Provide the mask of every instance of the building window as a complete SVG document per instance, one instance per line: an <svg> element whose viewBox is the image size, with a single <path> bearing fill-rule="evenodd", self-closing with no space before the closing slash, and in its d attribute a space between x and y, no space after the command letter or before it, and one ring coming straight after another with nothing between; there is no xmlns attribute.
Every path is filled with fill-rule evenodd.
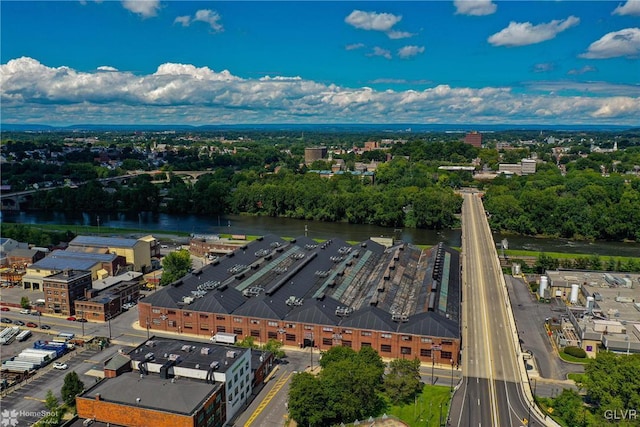
<svg viewBox="0 0 640 427"><path fill-rule="evenodd" d="M453 342L449 340L445 340L441 342L441 345L451 345L452 343Z"/></svg>
<svg viewBox="0 0 640 427"><path fill-rule="evenodd" d="M217 326L216 329L217 332L222 332L222 333L226 332L226 328L223 326Z"/></svg>
<svg viewBox="0 0 640 427"><path fill-rule="evenodd" d="M190 312L183 312L184 317L191 317L192 315L192 313Z"/></svg>
<svg viewBox="0 0 640 427"><path fill-rule="evenodd" d="M216 320L220 321L224 321L226 320L225 316L216 315Z"/></svg>
<svg viewBox="0 0 640 427"><path fill-rule="evenodd" d="M381 336L383 338L388 339L392 338L392 334L388 333L382 333Z"/></svg>
<svg viewBox="0 0 640 427"><path fill-rule="evenodd" d="M260 331L255 329L251 329L250 334L253 337L260 338Z"/></svg>
<svg viewBox="0 0 640 427"><path fill-rule="evenodd" d="M409 347L401 347L401 354L406 355L411 355L411 348Z"/></svg>
<svg viewBox="0 0 640 427"><path fill-rule="evenodd" d="M286 341L296 341L296 335L294 334L285 334L285 337Z"/></svg>
<svg viewBox="0 0 640 427"><path fill-rule="evenodd" d="M361 331L361 336L372 336L372 332L370 331Z"/></svg>
<svg viewBox="0 0 640 427"><path fill-rule="evenodd" d="M446 351L441 351L441 355L440 359L443 360L451 360L452 358L452 352Z"/></svg>
<svg viewBox="0 0 640 427"><path fill-rule="evenodd" d="M361 345L361 347L371 347L371 343L369 342L362 342Z"/></svg>
<svg viewBox="0 0 640 427"><path fill-rule="evenodd" d="M236 323L242 323L242 318L240 317L234 317L233 320Z"/></svg>
<svg viewBox="0 0 640 427"><path fill-rule="evenodd" d="M208 315L206 314L201 314L199 315L200 319L206 319L204 320L208 319Z"/></svg>
<svg viewBox="0 0 640 427"><path fill-rule="evenodd" d="M168 309L167 314L171 315L175 315L176 313L176 311L174 310L169 310Z"/></svg>
<svg viewBox="0 0 640 427"><path fill-rule="evenodd" d="M287 325L286 323L286 328L293 329L291 328L295 328L295 325L290 323L288 323Z"/></svg>
<svg viewBox="0 0 640 427"><path fill-rule="evenodd" d="M169 327L176 327L176 323L178 322L170 320L166 322Z"/></svg>
<svg viewBox="0 0 640 427"><path fill-rule="evenodd" d="M192 323L186 322L183 325L184 329L192 329L193 327L192 328Z"/></svg>
<svg viewBox="0 0 640 427"><path fill-rule="evenodd" d="M267 333L268 339L277 339L277 333L273 331L270 331Z"/></svg>
<svg viewBox="0 0 640 427"><path fill-rule="evenodd" d="M351 349L352 345L352 341L346 340L342 340L342 345L346 347L350 347Z"/></svg>
<svg viewBox="0 0 640 427"><path fill-rule="evenodd" d="M388 353L392 352L391 351L391 345L386 344L382 344L380 348L381 350L381 352Z"/></svg>
<svg viewBox="0 0 640 427"><path fill-rule="evenodd" d="M421 340L422 343L431 343L432 341L432 339L427 337L422 337Z"/></svg>
<svg viewBox="0 0 640 427"><path fill-rule="evenodd" d="M309 325L304 325L304 330L313 330L313 327Z"/></svg>
<svg viewBox="0 0 640 427"><path fill-rule="evenodd" d="M420 351L420 356L425 357L431 357L431 349L427 349L421 348Z"/></svg>
<svg viewBox="0 0 640 427"><path fill-rule="evenodd" d="M344 329L346 330L343 330L343 334L352 334L352 330L348 329Z"/></svg>
<svg viewBox="0 0 640 427"><path fill-rule="evenodd" d="M323 338L322 340L322 344L326 346L331 346L332 344L332 339L330 338Z"/></svg>
<svg viewBox="0 0 640 427"><path fill-rule="evenodd" d="M152 313L156 314L160 314L161 313L160 309L156 308L154 308L153 310L152 308Z"/></svg>
<svg viewBox="0 0 640 427"><path fill-rule="evenodd" d="M243 335L243 329L241 328L233 328L233 333L239 335Z"/></svg>
<svg viewBox="0 0 640 427"><path fill-rule="evenodd" d="M411 336L403 335L402 336L402 340L405 341L410 341L408 342L412 341L412 337Z"/></svg>
<svg viewBox="0 0 640 427"><path fill-rule="evenodd" d="M209 330L209 325L205 323L201 324L200 325L200 329L203 330Z"/></svg>
<svg viewBox="0 0 640 427"><path fill-rule="evenodd" d="M328 332L333 332L333 328L331 327L323 327L323 331Z"/></svg>
<svg viewBox="0 0 640 427"><path fill-rule="evenodd" d="M270 321L268 322L268 326L276 327L278 326L278 322Z"/></svg>
<svg viewBox="0 0 640 427"><path fill-rule="evenodd" d="M260 321L255 319L251 319L250 323L254 325L259 325L260 323Z"/></svg>

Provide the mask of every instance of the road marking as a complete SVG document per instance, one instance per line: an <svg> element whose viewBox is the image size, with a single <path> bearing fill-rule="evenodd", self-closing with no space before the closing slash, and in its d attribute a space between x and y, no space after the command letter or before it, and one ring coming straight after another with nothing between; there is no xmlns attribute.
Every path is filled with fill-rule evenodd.
<svg viewBox="0 0 640 427"><path fill-rule="evenodd" d="M34 397L28 396L24 396L24 399L37 401L40 402L44 403L47 402L43 399L39 399Z"/></svg>
<svg viewBox="0 0 640 427"><path fill-rule="evenodd" d="M273 387L268 393L244 425L244 427L248 427L255 421L258 416L266 407L276 395L288 381L293 374L293 371L287 375L279 378L276 382Z"/></svg>
<svg viewBox="0 0 640 427"><path fill-rule="evenodd" d="M478 398L477 402L478 400L478 406L480 406L481 402L480 404L480 399Z"/></svg>

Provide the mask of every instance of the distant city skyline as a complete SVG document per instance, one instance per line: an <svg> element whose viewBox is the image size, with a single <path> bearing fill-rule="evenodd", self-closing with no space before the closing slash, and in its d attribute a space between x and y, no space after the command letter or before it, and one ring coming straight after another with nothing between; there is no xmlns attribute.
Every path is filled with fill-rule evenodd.
<svg viewBox="0 0 640 427"><path fill-rule="evenodd" d="M3 124L168 124L203 125L278 123L375 123L559 125L640 125L640 0L614 1L527 1L293 2L231 2L135 0L113 1L77 1L1 1L0 28L0 118Z"/></svg>

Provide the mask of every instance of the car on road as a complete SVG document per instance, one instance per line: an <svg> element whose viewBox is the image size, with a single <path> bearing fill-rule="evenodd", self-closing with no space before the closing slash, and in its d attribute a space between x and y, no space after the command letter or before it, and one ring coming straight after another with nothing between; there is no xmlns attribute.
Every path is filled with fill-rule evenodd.
<svg viewBox="0 0 640 427"><path fill-rule="evenodd" d="M76 317L70 316L69 318L68 316L66 320L71 321L75 321L77 320Z"/></svg>
<svg viewBox="0 0 640 427"><path fill-rule="evenodd" d="M36 328L39 326L35 323L31 322L27 322L26 325L27 327Z"/></svg>
<svg viewBox="0 0 640 427"><path fill-rule="evenodd" d="M13 321L11 319L3 317L3 318L0 319L1 322L4 323L8 323L6 324L13 323Z"/></svg>
<svg viewBox="0 0 640 427"><path fill-rule="evenodd" d="M24 310L20 310L20 314L25 314L27 315L31 313L31 311L27 309L22 309Z"/></svg>
<svg viewBox="0 0 640 427"><path fill-rule="evenodd" d="M15 325L20 326L24 326L25 324L24 322L20 320L16 320L14 323Z"/></svg>
<svg viewBox="0 0 640 427"><path fill-rule="evenodd" d="M76 322L80 322L84 323L87 322L87 319L83 318L78 318L77 317Z"/></svg>
<svg viewBox="0 0 640 427"><path fill-rule="evenodd" d="M48 325L41 325L41 327L40 328L44 330L49 330L52 328Z"/></svg>
<svg viewBox="0 0 640 427"><path fill-rule="evenodd" d="M64 370L68 369L68 365L66 363L58 362L54 362L53 367L55 369Z"/></svg>
<svg viewBox="0 0 640 427"><path fill-rule="evenodd" d="M3 307L5 306L1 307L0 306L0 311L9 311L11 310L7 307Z"/></svg>

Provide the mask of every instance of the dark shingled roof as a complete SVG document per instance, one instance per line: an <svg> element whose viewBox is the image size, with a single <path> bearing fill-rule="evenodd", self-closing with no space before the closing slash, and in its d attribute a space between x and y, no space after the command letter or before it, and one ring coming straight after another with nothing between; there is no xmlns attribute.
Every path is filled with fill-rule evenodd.
<svg viewBox="0 0 640 427"><path fill-rule="evenodd" d="M410 321L405 323L401 323L397 331L404 333L418 335L434 336L456 338L460 336L459 326L458 323L436 313L432 312L424 312L416 315L410 318Z"/></svg>
<svg viewBox="0 0 640 427"><path fill-rule="evenodd" d="M362 329L396 332L397 328L397 323L393 322L390 314L377 307L367 307L353 313L348 317L345 318L341 324L341 326Z"/></svg>

